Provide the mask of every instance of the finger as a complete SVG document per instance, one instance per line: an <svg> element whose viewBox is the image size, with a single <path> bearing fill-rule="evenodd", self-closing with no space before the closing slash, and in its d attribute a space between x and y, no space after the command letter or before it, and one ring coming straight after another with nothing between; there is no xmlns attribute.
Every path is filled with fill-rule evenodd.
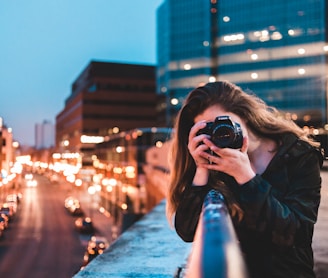
<svg viewBox="0 0 328 278"><path fill-rule="evenodd" d="M203 139L202 135L201 137L199 137L198 136L191 139L188 144L188 148L190 152L198 152L196 153L204 152L208 150L208 146L204 144L202 144Z"/></svg>
<svg viewBox="0 0 328 278"><path fill-rule="evenodd" d="M201 121L199 122L198 122L194 125L193 126L190 130L189 135L189 139L190 139L196 136L198 131L206 126L206 122L205 121Z"/></svg>
<svg viewBox="0 0 328 278"><path fill-rule="evenodd" d="M224 148L220 148L213 143L212 141L207 138L206 137L203 141L204 143L208 148L209 149L218 156L221 156L221 153L225 151L225 149Z"/></svg>
<svg viewBox="0 0 328 278"><path fill-rule="evenodd" d="M209 156L208 159L209 164L217 164L216 159L216 157L214 156Z"/></svg>
<svg viewBox="0 0 328 278"><path fill-rule="evenodd" d="M203 143L207 145L209 149L214 150L220 149L207 137L205 139L204 137Z"/></svg>
<svg viewBox="0 0 328 278"><path fill-rule="evenodd" d="M207 160L208 160L208 164L212 164L211 156L209 154Z"/></svg>
<svg viewBox="0 0 328 278"><path fill-rule="evenodd" d="M216 161L215 163L216 159L216 156L214 155L208 154L207 159L209 165L216 164Z"/></svg>

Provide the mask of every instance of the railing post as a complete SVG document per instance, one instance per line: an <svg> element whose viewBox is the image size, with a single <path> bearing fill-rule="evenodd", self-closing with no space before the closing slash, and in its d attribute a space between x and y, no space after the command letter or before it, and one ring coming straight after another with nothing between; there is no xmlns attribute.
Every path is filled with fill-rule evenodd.
<svg viewBox="0 0 328 278"><path fill-rule="evenodd" d="M186 269L186 278L244 278L248 277L244 261L230 216L227 208L225 204L223 195L215 190L211 190L205 198L202 211L196 232L191 253L189 257Z"/></svg>

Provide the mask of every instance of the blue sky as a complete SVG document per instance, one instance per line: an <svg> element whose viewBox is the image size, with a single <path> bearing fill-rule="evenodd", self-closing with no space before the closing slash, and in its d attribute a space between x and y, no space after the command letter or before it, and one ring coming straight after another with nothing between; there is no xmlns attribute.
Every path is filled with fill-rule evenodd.
<svg viewBox="0 0 328 278"><path fill-rule="evenodd" d="M34 145L34 127L36 123L41 123L45 120L49 120L55 124L55 117L64 107L65 99L71 94L71 86L74 81L91 60L129 63L156 64L156 10L164 0L57 0L53 1L35 0L1 0L0 5L0 115L7 126L12 128L14 139L25 145Z"/></svg>

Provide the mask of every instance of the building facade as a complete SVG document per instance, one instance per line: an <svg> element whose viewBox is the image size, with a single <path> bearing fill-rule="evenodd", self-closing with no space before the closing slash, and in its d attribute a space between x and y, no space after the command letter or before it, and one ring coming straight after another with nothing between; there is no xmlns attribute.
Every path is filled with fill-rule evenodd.
<svg viewBox="0 0 328 278"><path fill-rule="evenodd" d="M264 2L259 0L237 0L229 1L207 0L183 0L177 1L165 0L157 12L157 55L158 59L157 80L157 92L164 98L162 105L166 110L166 122L172 125L175 115L189 91L200 84L216 80L228 80L239 85L242 89L252 91L260 97L268 104L276 107L302 126L323 127L327 122L327 57L328 49L326 28L327 24L327 8L325 0L293 0L287 1L281 0Z"/></svg>
<svg viewBox="0 0 328 278"><path fill-rule="evenodd" d="M3 122L3 120L0 116L0 183L3 178L5 178L10 174L10 170L13 165L14 161L13 137L12 130L12 129L7 127ZM0 186L1 188L1 183Z"/></svg>
<svg viewBox="0 0 328 278"><path fill-rule="evenodd" d="M155 66L143 65L112 63L91 61L74 82L72 86L72 91L65 103L65 107L56 117L56 146L59 152L82 152L86 161L88 151L91 155L95 143L109 135L138 127L151 127L156 125L156 99L157 101L156 89Z"/></svg>
<svg viewBox="0 0 328 278"><path fill-rule="evenodd" d="M44 120L41 124L39 123L35 125L35 148L38 149L45 149L50 148L55 146L55 129L54 124L47 120Z"/></svg>

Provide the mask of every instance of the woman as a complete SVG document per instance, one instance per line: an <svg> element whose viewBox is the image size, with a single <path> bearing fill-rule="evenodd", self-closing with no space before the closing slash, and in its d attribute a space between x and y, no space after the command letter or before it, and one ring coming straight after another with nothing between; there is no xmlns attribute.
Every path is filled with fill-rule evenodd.
<svg viewBox="0 0 328 278"><path fill-rule="evenodd" d="M175 215L175 228L180 237L188 243L193 240L204 198L210 189L214 188L220 191L225 197L246 262L251 277L315 277L313 269L313 254L311 245L314 225L317 219L321 185L320 168L322 164L322 157L317 143L309 139L304 131L292 122L279 117L277 111L253 95L245 93L238 87L228 82L214 82L195 89L188 96L177 118L172 147L171 179L167 202L167 210L169 221ZM218 147L220 140L226 140L213 132L213 126L208 127L216 118L227 115L236 126L240 125L242 137L240 146L230 146Z"/></svg>

